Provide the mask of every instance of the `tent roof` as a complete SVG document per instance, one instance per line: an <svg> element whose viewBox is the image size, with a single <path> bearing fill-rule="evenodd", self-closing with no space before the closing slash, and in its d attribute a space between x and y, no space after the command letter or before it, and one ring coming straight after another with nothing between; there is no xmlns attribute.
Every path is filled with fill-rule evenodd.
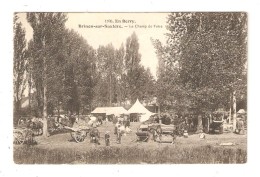
<svg viewBox="0 0 260 177"><path fill-rule="evenodd" d="M243 109L241 109L236 113L241 114L245 114L247 112Z"/></svg>
<svg viewBox="0 0 260 177"><path fill-rule="evenodd" d="M137 99L135 103L128 111L129 114L133 113L148 114L154 114L148 110L140 103L138 99Z"/></svg>
<svg viewBox="0 0 260 177"><path fill-rule="evenodd" d="M127 110L122 107L98 107L93 111L90 113L103 113L107 115L112 115L112 114L116 115L123 114L127 114Z"/></svg>

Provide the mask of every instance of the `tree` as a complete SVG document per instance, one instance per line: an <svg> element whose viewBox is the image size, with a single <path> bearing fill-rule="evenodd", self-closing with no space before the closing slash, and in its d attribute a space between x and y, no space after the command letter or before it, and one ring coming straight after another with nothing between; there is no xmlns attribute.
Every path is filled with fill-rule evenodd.
<svg viewBox="0 0 260 177"><path fill-rule="evenodd" d="M96 55L95 51L87 42L84 38L74 31L72 30L68 32L67 43L67 54L68 54L67 58L68 62L67 63L72 69L71 73L67 76L64 77L66 82L70 80L66 85L67 87L72 89L63 95L68 97L64 100L70 101L70 107L72 111L79 113L80 109L83 113L86 111L91 111L93 99L94 99L94 88L96 84L96 78L97 80L96 71ZM73 84L70 87L69 84L69 83Z"/></svg>
<svg viewBox="0 0 260 177"><path fill-rule="evenodd" d="M124 54L125 56L123 44L119 49L115 49L113 45L111 44L110 44L106 46L100 46L97 50L97 62L99 77L96 91L101 94L96 94L96 99L100 101L97 101L103 105L121 104L120 103L123 97L122 78L124 70Z"/></svg>
<svg viewBox="0 0 260 177"><path fill-rule="evenodd" d="M139 45L138 38L135 32L129 37L127 38L126 45L125 65L126 69L126 77L125 75L127 91L127 96L132 102L136 101L137 98L142 99L147 96L148 92L148 89L151 90L154 88L153 81L154 80L149 70L147 70L140 64L141 58L141 56L139 52ZM150 84L150 88L146 87L146 86ZM152 95L148 95L152 98L154 96Z"/></svg>
<svg viewBox="0 0 260 177"><path fill-rule="evenodd" d="M27 75L26 77L27 71L26 73L27 65L28 55L26 47L25 31L22 27L22 26L21 22L18 22L18 17L15 13L14 20L14 48L13 69L13 73L14 99L14 114L15 112L14 118L15 118L20 114L21 102L22 97L25 89L26 87ZM17 120L13 121L16 122Z"/></svg>
<svg viewBox="0 0 260 177"><path fill-rule="evenodd" d="M33 30L33 35L31 51L31 55L34 60L32 63L33 65L33 75L36 87L39 107L43 109L41 112L43 115L44 123L44 127L43 134L48 137L47 122L47 109L48 101L47 97L48 91L48 87L57 80L53 78L56 76L55 72L56 70L52 63L57 61L63 53L62 47L63 41L63 33L65 29L66 15L62 13L27 13L27 19L31 26Z"/></svg>
<svg viewBox="0 0 260 177"><path fill-rule="evenodd" d="M179 105L184 101L183 107L196 109L200 112L206 110L213 111L220 107L228 108L230 101L230 93L235 90L239 90L239 86L238 80L244 80L243 74L245 70L246 61L247 17L245 13L171 13L167 19L169 33L167 35L168 39L165 46L160 45L157 40L155 44L157 53L165 65L165 68L159 68L162 77L159 81L161 87L166 83L180 91L172 93L172 90L166 94L174 94L173 97ZM174 82L169 83L171 77Z"/></svg>

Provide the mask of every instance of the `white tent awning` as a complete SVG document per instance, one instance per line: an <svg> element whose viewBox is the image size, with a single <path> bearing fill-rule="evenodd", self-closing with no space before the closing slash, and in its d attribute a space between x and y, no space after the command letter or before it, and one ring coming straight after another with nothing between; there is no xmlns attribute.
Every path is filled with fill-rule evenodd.
<svg viewBox="0 0 260 177"><path fill-rule="evenodd" d="M152 115L153 113L148 110L140 103L138 99L137 99L135 103L128 111L129 114L134 113L145 114Z"/></svg>
<svg viewBox="0 0 260 177"><path fill-rule="evenodd" d="M122 107L98 107L93 111L90 113L94 114L98 114L96 113L100 114L113 115L111 114L118 115L123 114L127 114L127 110Z"/></svg>

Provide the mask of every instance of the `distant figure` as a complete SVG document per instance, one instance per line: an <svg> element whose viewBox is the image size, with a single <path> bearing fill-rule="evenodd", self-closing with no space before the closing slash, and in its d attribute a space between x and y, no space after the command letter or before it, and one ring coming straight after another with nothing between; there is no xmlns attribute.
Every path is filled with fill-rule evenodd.
<svg viewBox="0 0 260 177"><path fill-rule="evenodd" d="M122 133L124 133L119 129L121 128L121 124L119 124L117 128L117 144L121 144Z"/></svg>
<svg viewBox="0 0 260 177"><path fill-rule="evenodd" d="M99 145L101 144L99 142L100 134L96 126L94 125L90 131L90 142L92 143L93 142Z"/></svg>
<svg viewBox="0 0 260 177"><path fill-rule="evenodd" d="M110 146L110 138L109 131L106 131L105 136L105 142L106 146Z"/></svg>
<svg viewBox="0 0 260 177"><path fill-rule="evenodd" d="M106 116L105 118L105 122L106 128L108 125L107 126L108 123L108 116Z"/></svg>
<svg viewBox="0 0 260 177"><path fill-rule="evenodd" d="M94 121L92 125L93 127L94 128L95 128L99 125L98 122Z"/></svg>
<svg viewBox="0 0 260 177"><path fill-rule="evenodd" d="M112 120L113 124L116 124L118 122L118 118L114 115L112 115Z"/></svg>
<svg viewBox="0 0 260 177"><path fill-rule="evenodd" d="M74 122L75 124L76 118L76 114L71 114L69 117L70 122L73 127Z"/></svg>
<svg viewBox="0 0 260 177"><path fill-rule="evenodd" d="M117 135L118 130L120 123L118 121L115 125L114 132L115 135Z"/></svg>
<svg viewBox="0 0 260 177"><path fill-rule="evenodd" d="M99 123L99 125L102 125L103 123L102 118L103 120L102 116L98 116L97 119L97 120Z"/></svg>
<svg viewBox="0 0 260 177"><path fill-rule="evenodd" d="M237 121L237 126L238 132L236 133L240 134L244 134L244 123L242 119L240 118L238 118Z"/></svg>
<svg viewBox="0 0 260 177"><path fill-rule="evenodd" d="M124 118L125 122L124 126L125 124L125 128L129 128L130 126L130 120L126 115Z"/></svg>

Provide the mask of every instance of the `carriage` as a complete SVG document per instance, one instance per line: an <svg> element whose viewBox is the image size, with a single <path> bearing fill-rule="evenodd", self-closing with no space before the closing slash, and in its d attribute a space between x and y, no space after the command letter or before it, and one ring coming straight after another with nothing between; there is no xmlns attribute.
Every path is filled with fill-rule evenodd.
<svg viewBox="0 0 260 177"><path fill-rule="evenodd" d="M224 112L214 112L211 117L208 118L208 123L207 121L208 126L206 128L206 132L213 134L215 133L222 134L223 132L224 116Z"/></svg>
<svg viewBox="0 0 260 177"><path fill-rule="evenodd" d="M74 128L66 126L63 127L63 128L70 131L70 134L73 140L75 140L77 143L82 142L84 141L87 136L87 135L90 131L90 128L88 127L80 127Z"/></svg>
<svg viewBox="0 0 260 177"><path fill-rule="evenodd" d="M31 128L28 123L26 123L23 121L19 120L18 122L18 126L16 127L14 127L13 132L13 143L19 145L26 143L31 144L35 142L34 137L34 132Z"/></svg>
<svg viewBox="0 0 260 177"><path fill-rule="evenodd" d="M140 125L140 126L137 130L136 134L137 138L137 141L141 141L146 142L148 141L150 137L150 133L149 132L150 130L148 125Z"/></svg>
<svg viewBox="0 0 260 177"><path fill-rule="evenodd" d="M34 136L38 135L42 135L43 131L43 125L42 121L38 118L32 117L21 117L18 121L18 127L26 128L31 130L32 131Z"/></svg>
<svg viewBox="0 0 260 177"><path fill-rule="evenodd" d="M15 129L14 127L13 134L13 143L19 145L26 143L31 144L35 143L33 131L27 128L20 128L16 127Z"/></svg>
<svg viewBox="0 0 260 177"><path fill-rule="evenodd" d="M137 139L137 141L141 141L145 142L149 141L149 140L152 134L152 139L156 142L172 142L175 137L176 132L176 127L173 125L172 124L168 125L156 123L153 123L149 124L143 124L138 128L136 133Z"/></svg>
<svg viewBox="0 0 260 177"><path fill-rule="evenodd" d="M176 129L175 125L171 124L169 125L161 124L158 124L150 126L154 128L151 128L156 130L152 132L154 133L154 141L156 141L160 143L163 142L173 142L173 140L175 137L176 133Z"/></svg>

